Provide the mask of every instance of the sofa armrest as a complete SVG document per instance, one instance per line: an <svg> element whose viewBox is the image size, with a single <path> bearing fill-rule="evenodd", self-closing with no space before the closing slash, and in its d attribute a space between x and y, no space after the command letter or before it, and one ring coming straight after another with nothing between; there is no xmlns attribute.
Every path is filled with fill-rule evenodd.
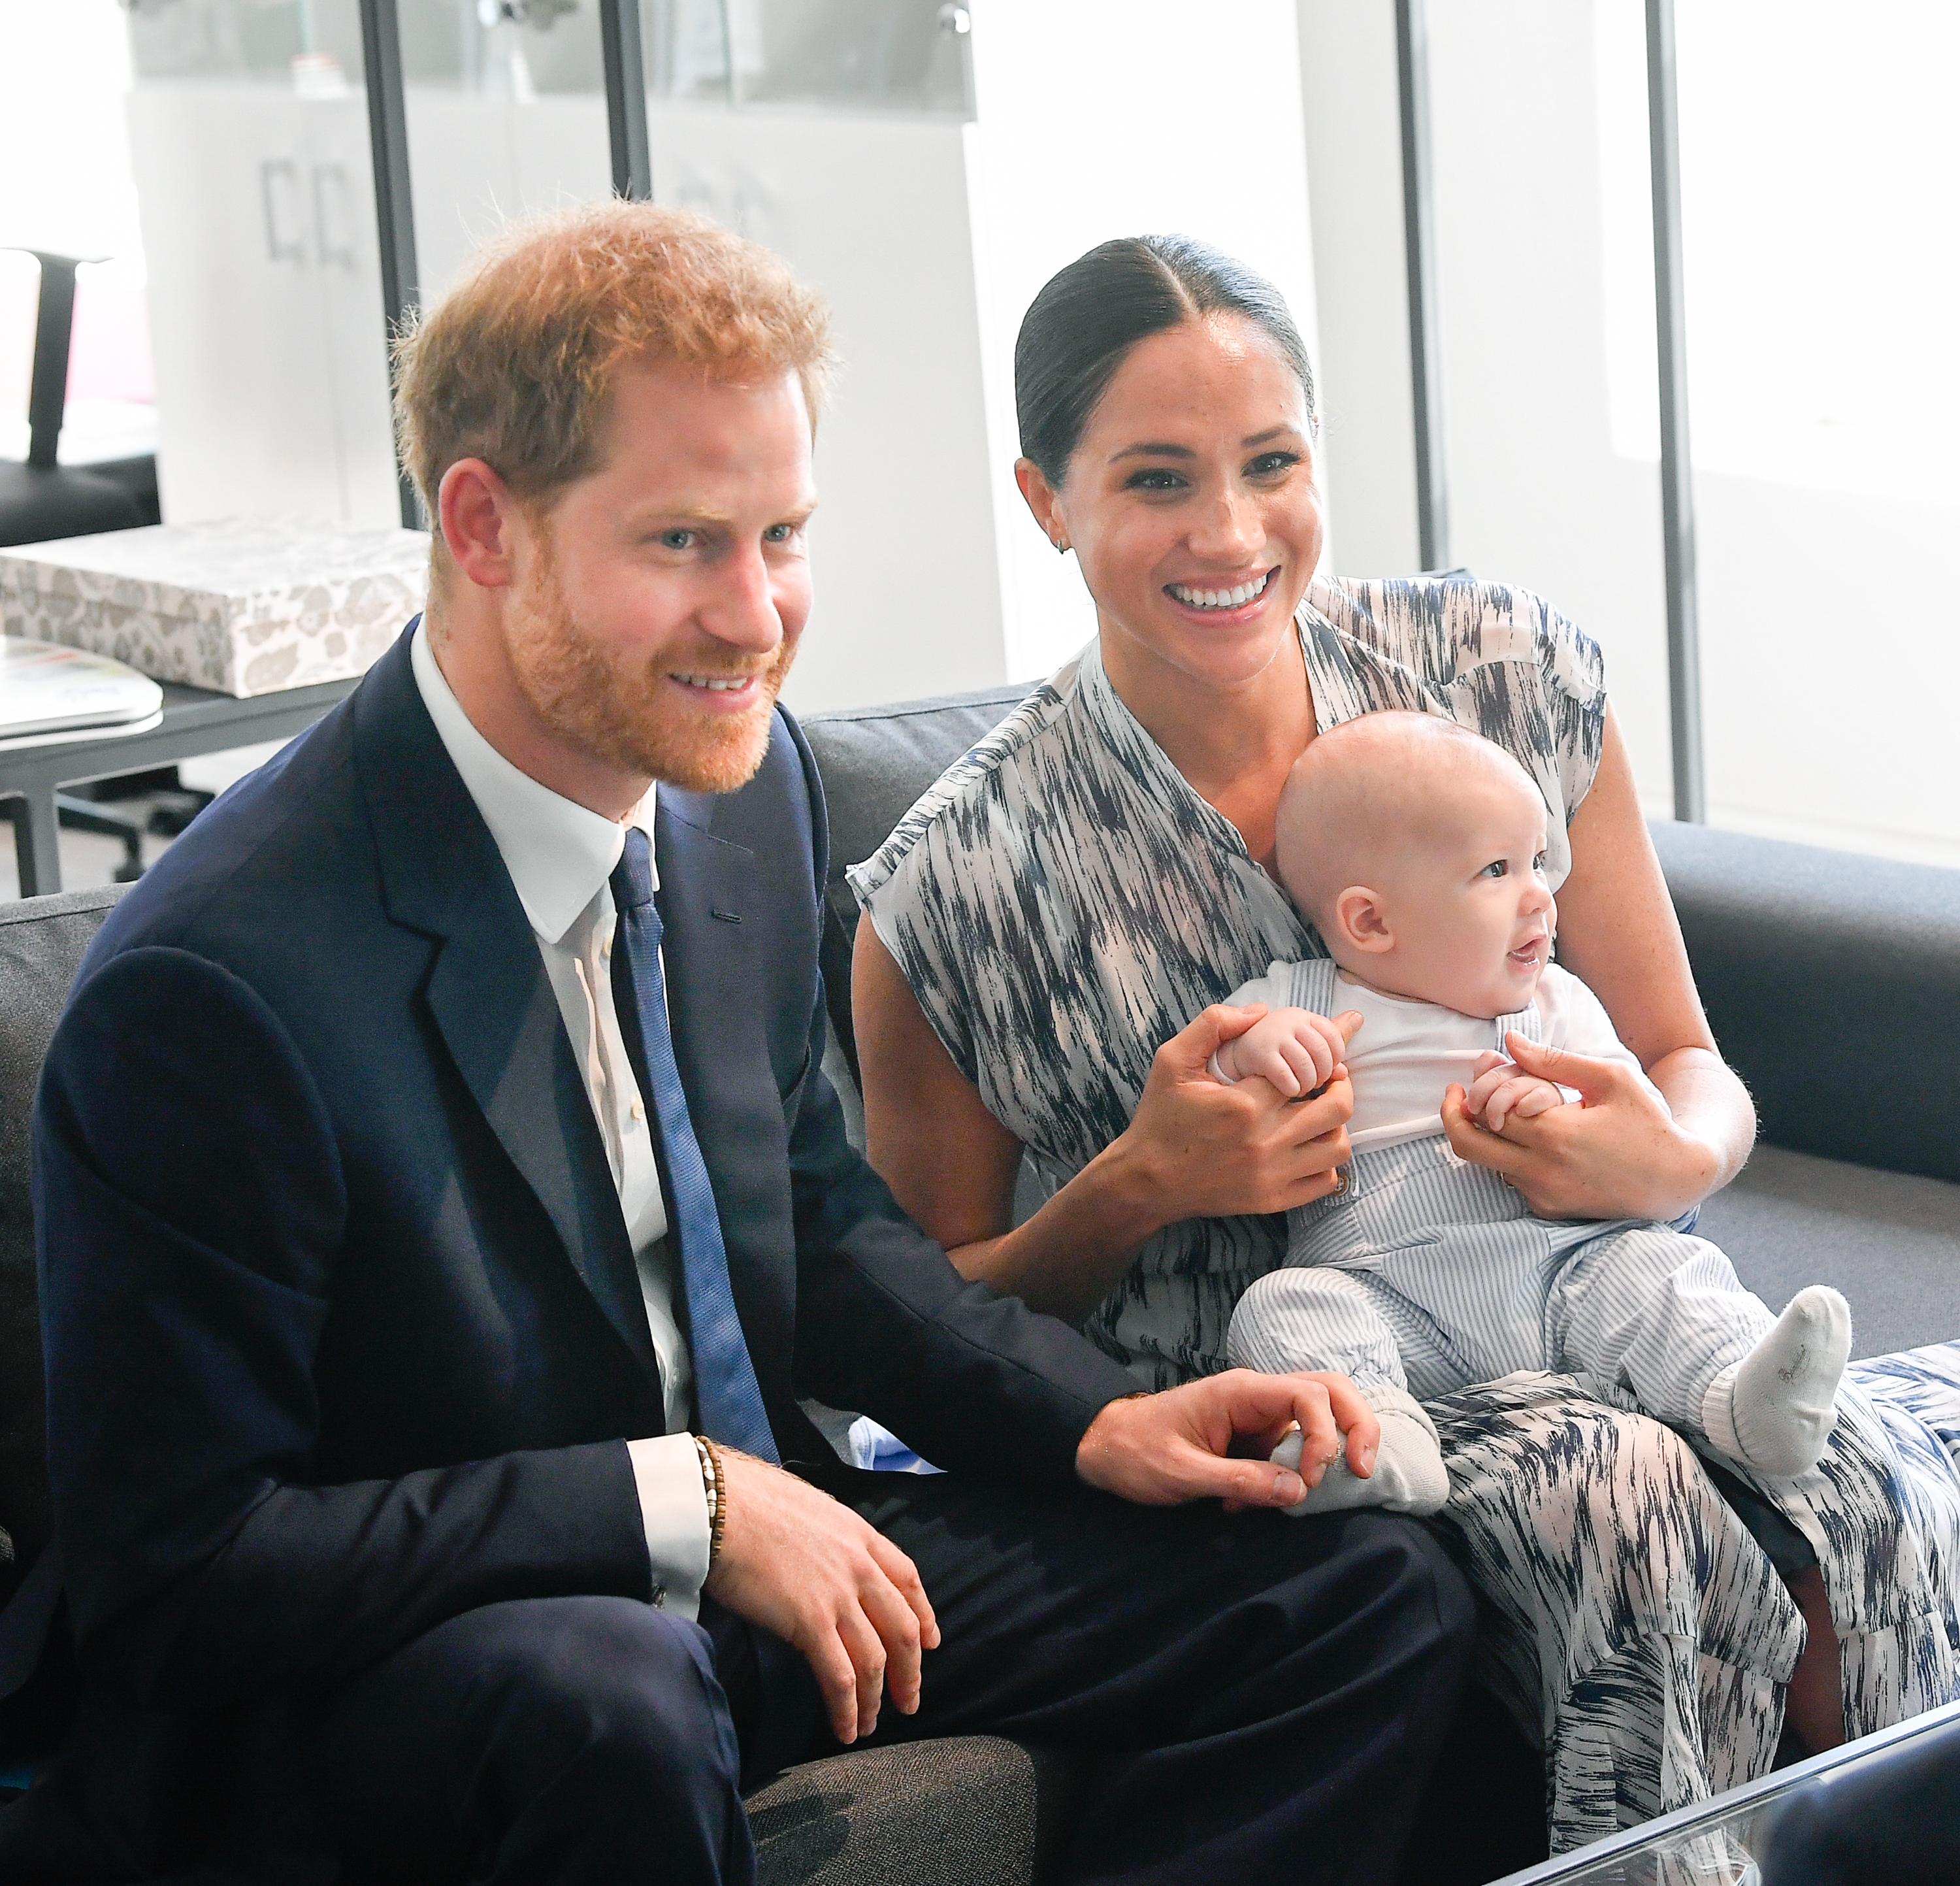
<svg viewBox="0 0 1960 1886"><path fill-rule="evenodd" d="M1960 1181L1960 1131L1956 1131L1955 1079L1960 1074L1960 873L1666 821L1650 827L1680 921L1699 989L1718 1045L1755 1095L1763 1139L1777 1145L1873 1167Z"/></svg>

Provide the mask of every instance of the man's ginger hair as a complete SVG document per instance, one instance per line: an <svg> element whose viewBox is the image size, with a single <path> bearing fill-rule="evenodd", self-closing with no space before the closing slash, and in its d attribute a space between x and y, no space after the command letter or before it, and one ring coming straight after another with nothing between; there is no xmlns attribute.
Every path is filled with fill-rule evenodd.
<svg viewBox="0 0 1960 1886"><path fill-rule="evenodd" d="M1497 775L1540 798L1536 784L1509 751L1449 718L1412 711L1383 710L1361 715L1318 734L1296 761L1282 792L1276 823L1276 862L1280 877L1303 910L1325 932L1335 900L1351 886L1367 883L1384 843L1438 842L1453 837L1460 828L1451 785L1472 774Z"/></svg>
<svg viewBox="0 0 1960 1886"><path fill-rule="evenodd" d="M709 381L752 385L796 373L814 427L832 365L826 306L775 253L689 212L614 199L511 224L479 250L449 292L396 339L396 415L399 452L433 521L442 476L460 460L484 460L523 505L541 508L564 487L597 469L614 378L622 364L642 360L695 365ZM447 582L448 559L438 525L431 551L431 581L438 590Z"/></svg>

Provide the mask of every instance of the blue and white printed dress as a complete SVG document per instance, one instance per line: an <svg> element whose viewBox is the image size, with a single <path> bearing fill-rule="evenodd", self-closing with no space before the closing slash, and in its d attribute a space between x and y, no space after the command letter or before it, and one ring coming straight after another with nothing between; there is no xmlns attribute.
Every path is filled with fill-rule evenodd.
<svg viewBox="0 0 1960 1886"><path fill-rule="evenodd" d="M939 779L851 882L955 1064L1023 1145L1051 1192L1072 1177L1128 1125L1160 1044L1273 961L1325 954L1322 944L1225 818L1198 796L1118 697L1093 642ZM1765 1552L1715 1489L1685 1442L1589 1382L1529 1374L1433 1403L1452 1486L1440 1521L1483 1603L1481 1674L1545 1752L1552 1851L1560 1852L1760 1775L1771 1766L1804 1626ZM1389 708L1452 717L1505 746L1535 779L1551 814L1547 875L1555 887L1570 869L1566 826L1592 784L1603 740L1605 696L1599 649L1535 596L1494 585L1422 581L1315 582L1297 617L1319 727ZM1848 1485L1779 1489L1776 1502L1817 1550L1843 1643L1849 1732L1857 1735L1949 1700L1960 1686L1960 1344L1852 1366L1847 1390L1860 1397L1858 1470ZM1153 1235L1084 1328L1152 1387L1224 1367L1226 1332L1239 1295L1283 1254L1280 1220L1253 1216L1179 1222Z"/></svg>

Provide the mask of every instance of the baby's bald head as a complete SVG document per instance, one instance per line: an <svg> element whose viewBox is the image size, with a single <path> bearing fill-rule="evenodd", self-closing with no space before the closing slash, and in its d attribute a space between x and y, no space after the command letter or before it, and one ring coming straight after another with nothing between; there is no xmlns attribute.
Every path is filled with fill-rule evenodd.
<svg viewBox="0 0 1960 1886"><path fill-rule="evenodd" d="M1514 787L1542 804L1537 787L1516 760L1503 749L1449 719L1420 712L1393 711L1364 714L1316 736L1292 769L1279 803L1276 835L1277 863L1281 879L1302 909L1327 935L1331 907L1344 888L1376 881L1386 862L1423 852L1446 851L1468 835L1465 787L1471 780Z"/></svg>

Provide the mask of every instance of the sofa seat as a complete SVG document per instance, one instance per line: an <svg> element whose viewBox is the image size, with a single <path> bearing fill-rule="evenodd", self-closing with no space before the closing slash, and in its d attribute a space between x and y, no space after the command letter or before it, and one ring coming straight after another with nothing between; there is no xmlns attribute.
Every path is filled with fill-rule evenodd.
<svg viewBox="0 0 1960 1886"><path fill-rule="evenodd" d="M1736 1181L1703 1205L1698 1231L1727 1252L1745 1285L1777 1311L1806 1283L1828 1283L1844 1293L1853 1309L1853 1359L1888 1354L1960 1335L1960 1184L1920 1175L1887 1171L1761 1143Z"/></svg>
<svg viewBox="0 0 1960 1886"><path fill-rule="evenodd" d="M868 1749L798 1766L749 1795L746 1801L757 1856L759 1886L1032 1886L1049 1878L1067 1833L1081 1773L1078 1759L988 1736L967 1736Z"/></svg>

